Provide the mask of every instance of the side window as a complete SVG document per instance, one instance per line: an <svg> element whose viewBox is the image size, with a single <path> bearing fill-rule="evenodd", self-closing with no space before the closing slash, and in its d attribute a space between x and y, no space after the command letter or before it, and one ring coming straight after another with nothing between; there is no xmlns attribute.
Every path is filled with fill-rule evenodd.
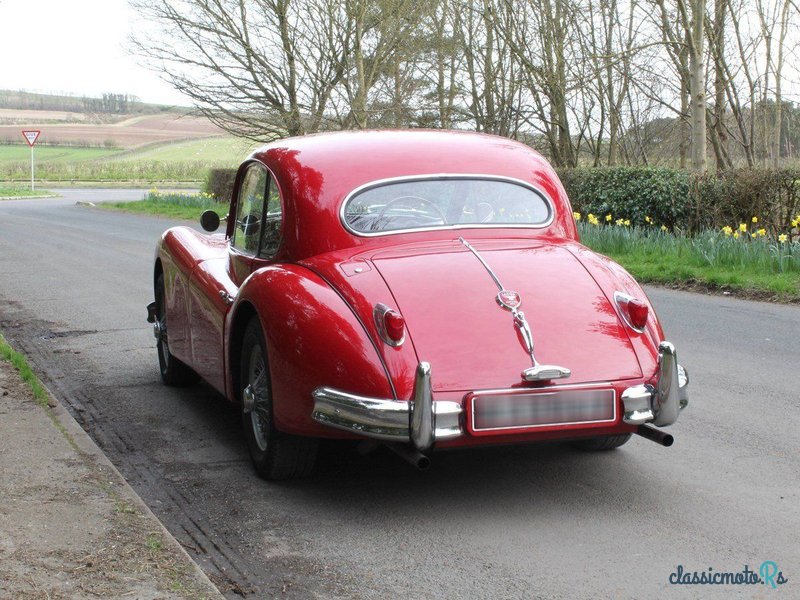
<svg viewBox="0 0 800 600"><path fill-rule="evenodd" d="M239 192L236 219L232 244L235 248L245 253L254 254L258 251L260 235L262 230L264 202L267 182L267 171L262 166L254 164L246 171Z"/></svg>
<svg viewBox="0 0 800 600"><path fill-rule="evenodd" d="M282 221L282 208L280 196L277 183L274 177L270 173L269 180L269 185L267 194L266 213L261 251L262 258L270 258L275 255L281 243Z"/></svg>

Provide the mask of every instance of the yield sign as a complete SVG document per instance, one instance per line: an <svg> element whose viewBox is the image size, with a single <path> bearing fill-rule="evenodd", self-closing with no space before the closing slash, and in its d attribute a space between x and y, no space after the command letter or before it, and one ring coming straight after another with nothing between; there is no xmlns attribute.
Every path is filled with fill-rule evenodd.
<svg viewBox="0 0 800 600"><path fill-rule="evenodd" d="M33 147L37 140L41 132L38 130L23 130L22 133L28 142L29 146Z"/></svg>

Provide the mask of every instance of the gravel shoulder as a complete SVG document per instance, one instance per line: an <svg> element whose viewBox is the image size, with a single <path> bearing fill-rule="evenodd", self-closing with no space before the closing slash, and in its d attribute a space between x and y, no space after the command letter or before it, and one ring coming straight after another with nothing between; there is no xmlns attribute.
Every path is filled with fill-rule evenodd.
<svg viewBox="0 0 800 600"><path fill-rule="evenodd" d="M65 409L51 397L45 403L38 400L9 363L0 360L0 497L4 499L0 505L0 598L97 598L126 597L143 599L182 598L221 598L220 594L178 543L165 529Z"/></svg>

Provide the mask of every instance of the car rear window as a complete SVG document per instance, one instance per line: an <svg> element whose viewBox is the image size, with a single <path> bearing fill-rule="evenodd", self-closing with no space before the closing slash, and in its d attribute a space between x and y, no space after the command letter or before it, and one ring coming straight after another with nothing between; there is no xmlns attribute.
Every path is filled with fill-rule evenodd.
<svg viewBox="0 0 800 600"><path fill-rule="evenodd" d="M551 203L539 191L520 182L484 177L440 176L377 183L358 190L347 199L343 208L343 218L347 227L356 233L370 235L429 229L471 227L531 227L542 226L553 220Z"/></svg>

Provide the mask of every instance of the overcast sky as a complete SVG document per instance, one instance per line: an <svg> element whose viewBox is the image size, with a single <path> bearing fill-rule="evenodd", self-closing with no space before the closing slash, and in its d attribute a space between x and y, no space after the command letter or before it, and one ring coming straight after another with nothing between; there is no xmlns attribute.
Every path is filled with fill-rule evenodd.
<svg viewBox="0 0 800 600"><path fill-rule="evenodd" d="M65 92L77 95L98 95L107 92L132 94L147 102L188 105L188 101L159 78L157 74L137 64L137 59L128 53L128 39L137 15L127 6L127 0L0 0L0 89L23 90L53 93Z"/></svg>

